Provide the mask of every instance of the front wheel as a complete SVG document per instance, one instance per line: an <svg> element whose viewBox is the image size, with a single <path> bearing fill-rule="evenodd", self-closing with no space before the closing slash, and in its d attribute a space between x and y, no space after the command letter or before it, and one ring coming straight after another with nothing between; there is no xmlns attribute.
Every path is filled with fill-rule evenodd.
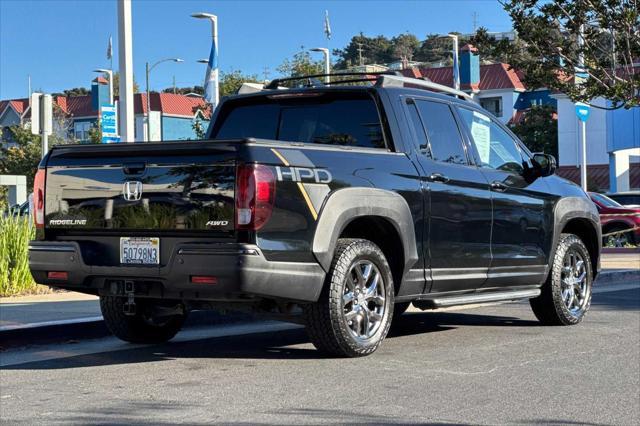
<svg viewBox="0 0 640 426"><path fill-rule="evenodd" d="M115 296L100 296L100 305L104 321L111 332L117 337L125 341L135 343L160 343L168 341L179 332L186 318L186 314L178 314L166 316L160 316L154 315L154 307L158 302L151 299L136 299L136 312L132 315L125 315L124 310L126 298Z"/></svg>
<svg viewBox="0 0 640 426"><path fill-rule="evenodd" d="M368 240L358 239L340 239L337 244L335 255L322 292L318 302L304 307L308 334L315 347L324 352L337 356L354 357L367 355L375 351L387 335L393 315L394 303L394 287L390 267L383 253L378 246Z"/></svg>
<svg viewBox="0 0 640 426"><path fill-rule="evenodd" d="M580 238L572 234L562 234L555 254L552 269L547 280L543 286L540 296L530 300L530 304L535 315L542 324L549 325L572 325L581 322L589 308L591 304L593 272L589 252Z"/></svg>

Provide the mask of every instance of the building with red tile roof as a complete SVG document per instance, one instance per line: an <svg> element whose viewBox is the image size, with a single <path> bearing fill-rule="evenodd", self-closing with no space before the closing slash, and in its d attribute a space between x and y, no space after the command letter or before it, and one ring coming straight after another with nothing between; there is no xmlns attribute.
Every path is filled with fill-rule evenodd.
<svg viewBox="0 0 640 426"><path fill-rule="evenodd" d="M203 97L168 93L150 93L150 103L152 114L152 132L156 140L196 139L192 126L194 120L199 119L206 126L211 115L211 107L204 102ZM99 106L108 103L108 82L105 78L100 76L92 80L92 91L91 95L75 96L54 96L54 105L73 122L73 137L80 142L87 141L89 136L89 130L98 124ZM16 125L25 125L30 119L29 99L0 100L0 128ZM146 93L135 93L134 98L134 113L136 124L136 141L147 140L145 122L148 115Z"/></svg>

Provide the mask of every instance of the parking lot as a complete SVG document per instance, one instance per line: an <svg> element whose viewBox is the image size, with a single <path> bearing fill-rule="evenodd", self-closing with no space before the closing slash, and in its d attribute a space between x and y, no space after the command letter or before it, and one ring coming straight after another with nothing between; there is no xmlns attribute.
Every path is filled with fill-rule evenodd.
<svg viewBox="0 0 640 426"><path fill-rule="evenodd" d="M153 346L126 345L111 337L14 348L0 353L0 404L2 421L11 424L47 424L56 423L111 424L284 424L390 423L405 424L511 424L515 423L636 424L640 421L638 390L640 386L640 283L618 282L595 288L592 309L582 325L567 328L539 327L526 303L513 303L442 312L410 312L394 325L390 336L373 356L356 359L330 359L321 357L313 348L301 326L277 322L241 323L232 325L188 328L169 344Z"/></svg>

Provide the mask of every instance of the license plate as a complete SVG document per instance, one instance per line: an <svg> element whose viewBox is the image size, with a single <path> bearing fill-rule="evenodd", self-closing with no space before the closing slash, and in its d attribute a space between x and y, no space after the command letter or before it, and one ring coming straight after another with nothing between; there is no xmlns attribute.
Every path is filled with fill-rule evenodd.
<svg viewBox="0 0 640 426"><path fill-rule="evenodd" d="M159 238L155 237L121 237L120 242L120 262L123 264L132 264L155 265L159 265Z"/></svg>

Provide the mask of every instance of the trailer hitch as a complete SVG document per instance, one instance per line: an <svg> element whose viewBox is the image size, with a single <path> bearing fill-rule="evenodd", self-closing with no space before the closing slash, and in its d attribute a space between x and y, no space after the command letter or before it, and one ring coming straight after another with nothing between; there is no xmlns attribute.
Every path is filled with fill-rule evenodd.
<svg viewBox="0 0 640 426"><path fill-rule="evenodd" d="M127 300L123 305L123 311L125 315L129 316L133 316L136 314L135 291L135 285L133 281L124 281L124 293L127 299Z"/></svg>

